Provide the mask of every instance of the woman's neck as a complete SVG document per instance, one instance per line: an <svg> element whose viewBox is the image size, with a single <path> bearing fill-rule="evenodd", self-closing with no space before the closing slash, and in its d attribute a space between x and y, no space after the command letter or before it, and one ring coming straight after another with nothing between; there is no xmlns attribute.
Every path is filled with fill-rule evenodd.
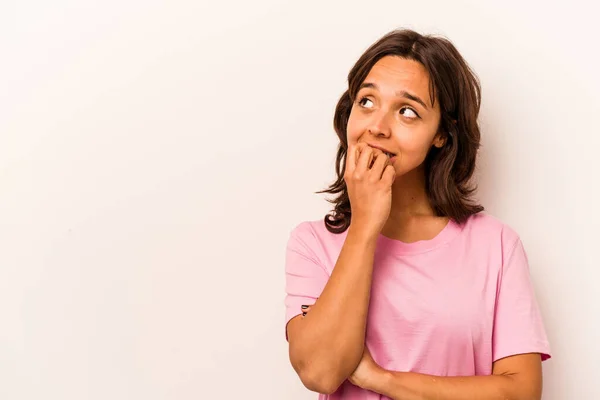
<svg viewBox="0 0 600 400"><path fill-rule="evenodd" d="M396 178L392 187L392 202L390 214L390 218L399 224L402 220L412 219L415 217L435 216L435 213L430 203L426 192L425 181L425 176L423 168L418 168L406 174Z"/></svg>

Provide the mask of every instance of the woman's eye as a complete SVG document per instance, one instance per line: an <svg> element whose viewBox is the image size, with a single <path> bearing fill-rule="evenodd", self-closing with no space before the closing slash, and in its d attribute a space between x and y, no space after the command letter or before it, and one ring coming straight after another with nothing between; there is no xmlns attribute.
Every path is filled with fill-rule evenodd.
<svg viewBox="0 0 600 400"><path fill-rule="evenodd" d="M414 114L414 117L409 115L407 118L411 119L415 119L419 117L417 113L412 109L407 107L402 107L400 111L403 116L407 116L403 113L402 114L402 110L407 110Z"/></svg>
<svg viewBox="0 0 600 400"><path fill-rule="evenodd" d="M365 97L364 97L359 100L359 105L363 106L361 107L365 107L365 106L364 102L367 101L372 103L373 102L369 99ZM368 106L367 108L369 108Z"/></svg>
<svg viewBox="0 0 600 400"><path fill-rule="evenodd" d="M415 119L419 118L419 116L412 108L406 107L402 107L400 111L402 115L409 119ZM373 102L369 99L366 97L362 97L358 102L359 105L364 108L371 108L372 106ZM410 112L407 116L403 110L407 110ZM371 106L367 106L366 102L370 102ZM410 113L414 114L411 117Z"/></svg>

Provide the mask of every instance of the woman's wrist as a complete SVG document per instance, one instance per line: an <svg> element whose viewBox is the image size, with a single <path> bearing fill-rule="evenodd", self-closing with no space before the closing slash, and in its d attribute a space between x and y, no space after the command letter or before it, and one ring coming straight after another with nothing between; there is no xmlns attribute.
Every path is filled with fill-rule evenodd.
<svg viewBox="0 0 600 400"><path fill-rule="evenodd" d="M376 392L381 394L382 389L388 386L388 382L392 379L391 372L380 367L378 367L371 376L365 383L365 387L364 388L371 391Z"/></svg>
<svg viewBox="0 0 600 400"><path fill-rule="evenodd" d="M348 228L348 236L349 236L361 242L374 243L376 242L380 232L370 226L356 222L352 222Z"/></svg>

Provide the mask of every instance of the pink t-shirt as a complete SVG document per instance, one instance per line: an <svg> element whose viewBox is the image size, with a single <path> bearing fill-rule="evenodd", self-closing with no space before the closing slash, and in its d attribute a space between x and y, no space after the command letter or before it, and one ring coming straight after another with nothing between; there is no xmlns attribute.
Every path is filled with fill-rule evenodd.
<svg viewBox="0 0 600 400"><path fill-rule="evenodd" d="M550 348L530 278L527 256L520 238L514 230L494 217L483 212L473 215L461 226L452 219L434 239L407 243L379 235L375 254L371 295L367 324L366 343L375 361L386 370L408 371L441 376L491 375L493 361L512 355L533 352L542 353L542 360L550 359ZM320 295L335 265L348 231L340 234L329 233L322 220L302 222L291 231L286 252L286 326L290 319L302 313L301 304L312 305ZM387 397L356 387L346 380L333 395L319 395L319 400L379 400Z"/></svg>

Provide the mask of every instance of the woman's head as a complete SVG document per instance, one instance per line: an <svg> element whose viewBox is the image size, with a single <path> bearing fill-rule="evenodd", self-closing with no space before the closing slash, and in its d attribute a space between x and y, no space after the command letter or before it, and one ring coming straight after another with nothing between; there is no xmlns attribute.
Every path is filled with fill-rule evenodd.
<svg viewBox="0 0 600 400"><path fill-rule="evenodd" d="M484 208L469 199L475 189L470 182L475 166L477 151L480 145L480 133L477 119L480 107L480 86L476 76L453 45L445 38L421 35L411 30L399 30L388 33L366 50L348 74L348 88L342 95L335 110L334 127L340 141L336 163L337 180L328 189L316 193L340 193L331 202L335 204L334 213L325 217L327 228L333 232L342 232L350 225L351 213L347 190L343 177L348 147L361 142L376 145L398 155L394 166L398 179L407 174L423 174L429 201L436 215L450 217L460 222Z"/></svg>
<svg viewBox="0 0 600 400"><path fill-rule="evenodd" d="M377 146L397 156L397 161L393 165L396 170L396 176L400 178L423 167L425 158L432 146L439 148L446 144L446 133L439 130L441 114L440 103L429 95L429 76L424 66L417 61L393 55L386 55L376 62L362 82L355 77L352 83L358 87L352 87L355 100L352 104L345 129L345 144L348 148L361 142Z"/></svg>

